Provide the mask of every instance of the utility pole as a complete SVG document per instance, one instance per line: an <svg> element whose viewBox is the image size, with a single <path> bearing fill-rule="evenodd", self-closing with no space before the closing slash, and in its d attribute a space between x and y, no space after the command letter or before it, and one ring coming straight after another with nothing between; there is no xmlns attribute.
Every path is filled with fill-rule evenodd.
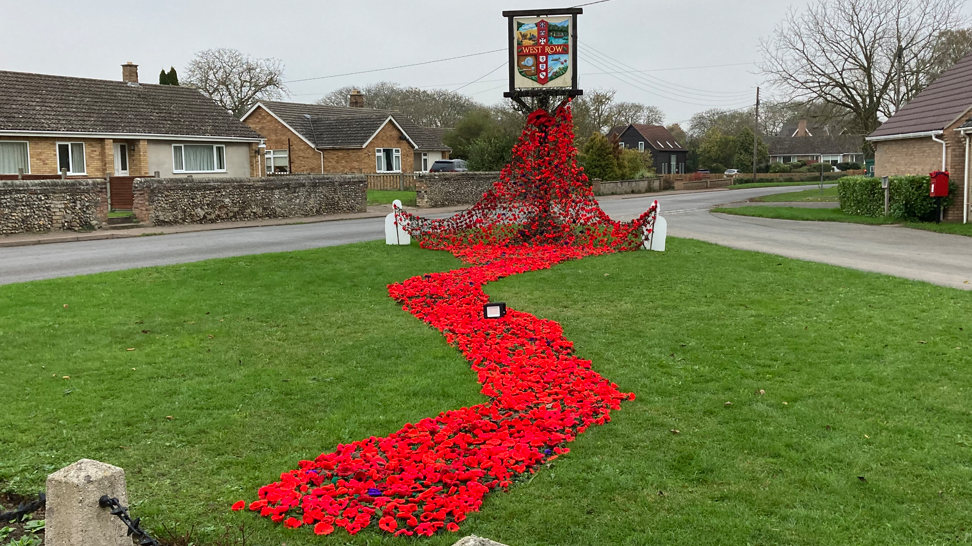
<svg viewBox="0 0 972 546"><path fill-rule="evenodd" d="M896 100L895 109L900 110L903 99L902 80L903 66L903 46L899 44L896 54L897 74Z"/></svg>
<svg viewBox="0 0 972 546"><path fill-rule="evenodd" d="M754 137L753 160L753 183L757 183L757 163L758 149L759 117L760 95L760 88L757 87L756 101L755 112Z"/></svg>

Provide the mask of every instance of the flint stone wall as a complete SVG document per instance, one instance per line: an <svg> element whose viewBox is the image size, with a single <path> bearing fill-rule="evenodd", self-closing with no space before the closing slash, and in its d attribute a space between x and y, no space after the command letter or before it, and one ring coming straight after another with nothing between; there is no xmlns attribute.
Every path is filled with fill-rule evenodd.
<svg viewBox="0 0 972 546"><path fill-rule="evenodd" d="M664 184L662 179L647 179L612 181L593 181L592 188L596 195L613 195L645 193L662 191L664 189L672 189L675 183Z"/></svg>
<svg viewBox="0 0 972 546"><path fill-rule="evenodd" d="M267 178L139 178L134 181L134 211L139 221L159 225L213 223L278 218L295 218L367 211L367 181L365 175L296 175Z"/></svg>
<svg viewBox="0 0 972 546"><path fill-rule="evenodd" d="M457 172L455 173L430 173L417 176L415 180L416 190L417 206L423 208L448 207L454 206L473 205L481 199L484 193L490 190L499 178L499 172Z"/></svg>
<svg viewBox="0 0 972 546"><path fill-rule="evenodd" d="M56 179L52 180L30 180L0 181L0 235L69 230L84 230L100 227L107 222L108 210L107 185L104 179Z"/></svg>

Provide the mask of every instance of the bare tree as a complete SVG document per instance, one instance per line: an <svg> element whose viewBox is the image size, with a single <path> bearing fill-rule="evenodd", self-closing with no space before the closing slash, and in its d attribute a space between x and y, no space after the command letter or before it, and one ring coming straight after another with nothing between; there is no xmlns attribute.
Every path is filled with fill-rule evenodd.
<svg viewBox="0 0 972 546"><path fill-rule="evenodd" d="M816 0L801 12L792 9L770 38L762 40L762 71L784 90L790 100L805 101L821 100L851 113L854 133L868 134L878 127L882 118L890 117L927 84L929 67L935 56L934 45L940 31L959 27L966 21L960 12L963 0Z"/></svg>
<svg viewBox="0 0 972 546"><path fill-rule="evenodd" d="M616 90L592 89L574 101L574 117L577 137L583 142L595 132L605 133L613 127L632 124L640 124L661 125L664 121L664 114L658 107L631 102L615 102Z"/></svg>
<svg viewBox="0 0 972 546"><path fill-rule="evenodd" d="M197 88L215 102L238 117L242 117L258 100L276 100L288 93L283 81L284 73L283 62L273 58L255 59L234 49L218 48L198 52L188 66L185 84Z"/></svg>
<svg viewBox="0 0 972 546"><path fill-rule="evenodd" d="M468 113L478 105L471 99L458 93L442 89L432 89L428 90L414 87L404 87L398 84L387 82L381 82L364 87L346 86L333 91L316 102L320 104L338 106L348 106L348 95L357 88L365 95L365 108L399 111L423 127L452 128Z"/></svg>
<svg viewBox="0 0 972 546"><path fill-rule="evenodd" d="M944 30L937 35L931 62L927 74L927 83L930 83L956 63L972 52L972 29L961 29L957 30Z"/></svg>

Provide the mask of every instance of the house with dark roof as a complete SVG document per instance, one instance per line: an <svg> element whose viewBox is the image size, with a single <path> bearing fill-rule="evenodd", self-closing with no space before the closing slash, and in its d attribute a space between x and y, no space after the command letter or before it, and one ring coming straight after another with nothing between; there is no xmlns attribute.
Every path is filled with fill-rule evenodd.
<svg viewBox="0 0 972 546"><path fill-rule="evenodd" d="M64 172L68 177L149 176L157 172L164 177L198 175L221 177L249 177L258 174L260 135L196 90L185 87L142 84L138 82L137 65L130 63L122 66L122 81L112 81L4 71L0 71L0 176L54 176Z"/></svg>
<svg viewBox="0 0 972 546"><path fill-rule="evenodd" d="M269 174L308 173L406 173L427 171L435 160L448 158L452 149L442 143L442 133L436 130L419 127L407 117L397 112L365 108L362 94L358 93L351 96L351 107L342 107L271 101L260 101L240 119L266 138L265 171Z"/></svg>
<svg viewBox="0 0 972 546"><path fill-rule="evenodd" d="M945 220L968 222L970 213L970 176L967 164L970 152L970 140L972 133L972 55L968 55L940 76L867 138L875 147L875 161L874 172L877 177L901 175L925 175L938 170L949 171L952 181L958 182L960 195L955 196L955 204L945 211Z"/></svg>
<svg viewBox="0 0 972 546"><path fill-rule="evenodd" d="M825 124L811 125L805 118L796 123L785 125L776 137L765 138L769 149L770 163L791 163L797 161L805 161L809 163L827 163L834 165L841 163L864 163L863 147L864 141L862 136L845 134L843 131Z"/></svg>
<svg viewBox="0 0 972 546"><path fill-rule="evenodd" d="M616 142L624 148L651 152L656 174L685 174L688 150L682 146L666 128L662 126L639 124L629 124L631 125L614 127L608 134L608 139L612 142Z"/></svg>

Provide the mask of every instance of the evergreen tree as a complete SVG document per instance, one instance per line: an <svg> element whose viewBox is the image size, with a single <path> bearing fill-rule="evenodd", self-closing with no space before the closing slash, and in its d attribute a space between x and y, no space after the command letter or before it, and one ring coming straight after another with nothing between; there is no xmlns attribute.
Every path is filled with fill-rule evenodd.
<svg viewBox="0 0 972 546"><path fill-rule="evenodd" d="M590 180L598 179L603 180L616 180L618 176L618 167L613 147L606 137L599 132L594 132L584 146L584 170Z"/></svg>
<svg viewBox="0 0 972 546"><path fill-rule="evenodd" d="M170 70L167 75L168 83L166 84L170 85L179 86L179 81L177 73L175 67L170 67Z"/></svg>
<svg viewBox="0 0 972 546"><path fill-rule="evenodd" d="M164 69L160 71L159 80L159 84L162 85L168 85L168 76L165 70Z"/></svg>

